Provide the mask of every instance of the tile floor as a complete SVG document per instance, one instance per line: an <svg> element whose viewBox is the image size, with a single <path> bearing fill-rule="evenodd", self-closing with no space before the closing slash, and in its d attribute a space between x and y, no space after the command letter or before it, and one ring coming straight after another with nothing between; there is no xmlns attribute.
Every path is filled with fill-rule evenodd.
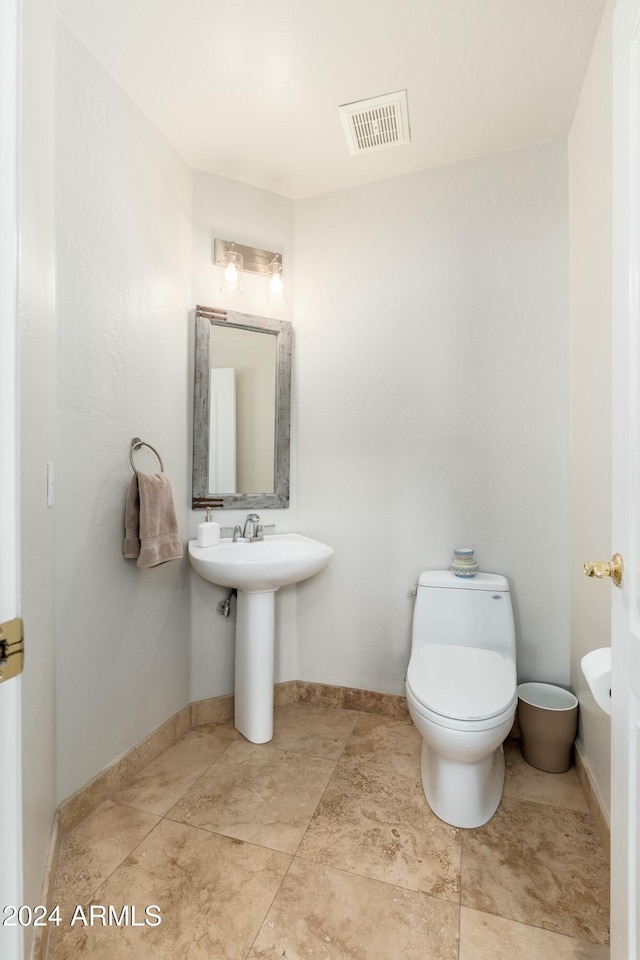
<svg viewBox="0 0 640 960"><path fill-rule="evenodd" d="M265 746L250 745L229 723L193 728L72 831L63 843L54 892L63 923L51 929L48 960L258 960L539 960L605 960L608 956L608 867L574 771L559 775L538 772L523 761L517 743L506 744L507 774L502 804L487 826L460 831L436 819L424 801L419 774L420 737L411 723L342 709L293 703L276 708L275 738ZM98 907L114 907L118 919L127 904L129 925L103 925ZM153 927L154 915L144 913L148 905L160 907L162 922Z"/></svg>

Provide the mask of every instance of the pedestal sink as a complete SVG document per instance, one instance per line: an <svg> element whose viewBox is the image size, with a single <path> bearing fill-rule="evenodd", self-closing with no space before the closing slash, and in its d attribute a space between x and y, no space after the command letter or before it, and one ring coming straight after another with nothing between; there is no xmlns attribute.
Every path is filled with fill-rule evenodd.
<svg viewBox="0 0 640 960"><path fill-rule="evenodd" d="M260 541L235 543L225 540L212 547L198 547L196 541L189 541L188 547L191 564L200 576L213 583L238 590L235 669L235 727L252 743L267 743L273 737L274 633L275 591L283 586L309 578L324 568L333 554L333 548L299 534L275 534Z"/></svg>

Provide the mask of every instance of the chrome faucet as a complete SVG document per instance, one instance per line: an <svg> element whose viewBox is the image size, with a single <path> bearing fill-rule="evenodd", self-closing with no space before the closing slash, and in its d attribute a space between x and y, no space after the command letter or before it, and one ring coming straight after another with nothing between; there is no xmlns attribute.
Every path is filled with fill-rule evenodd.
<svg viewBox="0 0 640 960"><path fill-rule="evenodd" d="M233 542L254 542L264 540L264 528L275 528L275 523L262 524L259 514L251 513L246 516L244 523L244 527L238 524L234 525L232 538ZM223 528L227 531L227 535L231 528Z"/></svg>
<svg viewBox="0 0 640 960"><path fill-rule="evenodd" d="M244 526L242 532L242 539L251 541L262 540L263 538L263 529L260 520L260 516L255 513L249 513L245 519Z"/></svg>

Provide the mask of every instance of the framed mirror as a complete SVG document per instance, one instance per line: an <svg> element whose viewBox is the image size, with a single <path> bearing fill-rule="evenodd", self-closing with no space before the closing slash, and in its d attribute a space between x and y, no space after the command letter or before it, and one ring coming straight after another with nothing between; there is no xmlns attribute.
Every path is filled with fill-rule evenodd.
<svg viewBox="0 0 640 960"><path fill-rule="evenodd" d="M193 508L285 508L289 506L291 353L292 323L197 305L196 309L193 470Z"/></svg>

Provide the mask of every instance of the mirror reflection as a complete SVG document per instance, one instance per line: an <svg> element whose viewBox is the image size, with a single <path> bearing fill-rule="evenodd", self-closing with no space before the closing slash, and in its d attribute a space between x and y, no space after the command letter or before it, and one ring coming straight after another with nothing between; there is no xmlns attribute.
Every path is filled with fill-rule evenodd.
<svg viewBox="0 0 640 960"><path fill-rule="evenodd" d="M259 507L263 508L288 506L290 392L291 323L203 307L196 309L196 367L195 374L193 506Z"/></svg>
<svg viewBox="0 0 640 960"><path fill-rule="evenodd" d="M211 332L210 350L209 429L209 493L214 495L242 491L274 492L276 355L276 337L260 331L214 326Z"/></svg>

